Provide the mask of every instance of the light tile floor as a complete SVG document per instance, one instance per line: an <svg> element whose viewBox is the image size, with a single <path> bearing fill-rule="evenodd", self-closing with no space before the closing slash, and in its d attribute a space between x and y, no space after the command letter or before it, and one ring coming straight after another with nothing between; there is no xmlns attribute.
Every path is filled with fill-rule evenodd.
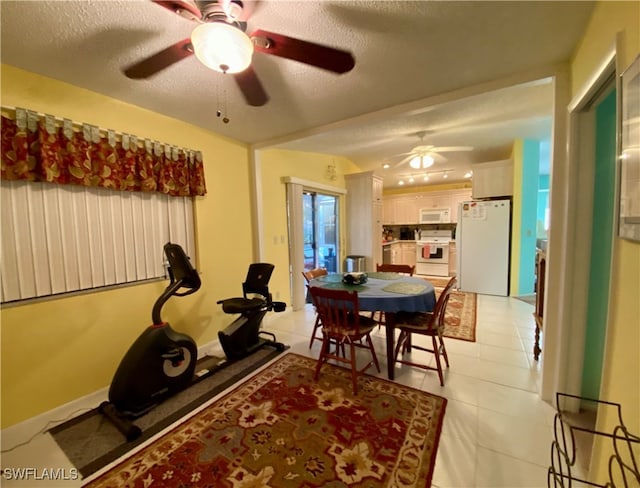
<svg viewBox="0 0 640 488"><path fill-rule="evenodd" d="M547 487L547 470L553 433L554 409L537 396L541 367L532 356L534 331L533 306L513 298L478 295L477 339L475 343L450 339L446 341L451 366L445 374L445 387L440 387L436 372L401 365L396 367L396 381L443 396L449 400L438 451L433 481L434 487ZM317 358L320 343L316 342L310 351L308 344L315 317L311 306L307 305L303 311L268 314L263 327L277 335L278 340L290 345L293 352ZM26 466L31 467L65 468L68 475L72 466L47 434L38 436L29 444L2 455L2 468ZM1 486L73 487L82 485L79 480L45 481L32 480L28 482L7 479L5 471ZM375 332L373 338L381 363L381 377L386 377L384 328ZM425 354L414 349L413 355ZM429 354L424 361L433 361Z"/></svg>

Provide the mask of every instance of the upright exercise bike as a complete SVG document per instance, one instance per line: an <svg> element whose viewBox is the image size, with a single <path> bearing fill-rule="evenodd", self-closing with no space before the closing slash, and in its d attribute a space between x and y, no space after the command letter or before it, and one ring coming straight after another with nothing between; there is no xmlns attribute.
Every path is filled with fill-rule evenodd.
<svg viewBox="0 0 640 488"><path fill-rule="evenodd" d="M218 371L220 367L197 364L197 345L190 336L178 332L161 319L161 309L168 299L174 296L183 297L196 292L201 286L200 277L181 247L177 244L167 243L163 248L169 263L168 269L170 282L153 306L152 317L153 324L144 331L128 350L116 371L109 390L109 400L100 405L99 410L131 441L140 436L142 432L131 420L143 415L164 400ZM250 285L242 284L246 290L244 296L220 301L226 313L241 313L239 317L223 331L219 332L220 341L227 356L227 364L250 354L260 347L269 344L282 351L285 346L275 341L275 337L271 333L272 340L261 339L259 329L263 318L268 310L283 311L286 305L281 302L272 302L267 286L274 265L263 263L255 263L250 265L248 277L258 277ZM266 293L261 298L247 296L254 292L259 294ZM254 285L260 288L257 292Z"/></svg>

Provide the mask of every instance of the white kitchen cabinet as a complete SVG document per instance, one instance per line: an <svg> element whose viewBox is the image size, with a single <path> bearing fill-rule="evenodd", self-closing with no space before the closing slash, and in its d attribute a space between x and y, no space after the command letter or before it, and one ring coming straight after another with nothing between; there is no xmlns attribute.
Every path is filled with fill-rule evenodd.
<svg viewBox="0 0 640 488"><path fill-rule="evenodd" d="M513 164L511 160L503 160L473 164L472 196L475 198L500 197L513 195Z"/></svg>
<svg viewBox="0 0 640 488"><path fill-rule="evenodd" d="M391 264L401 264L401 254L400 243L398 242L393 242L391 245Z"/></svg>
<svg viewBox="0 0 640 488"><path fill-rule="evenodd" d="M413 240L409 242L401 242L401 264L407 264L415 267L416 261L416 244Z"/></svg>
<svg viewBox="0 0 640 488"><path fill-rule="evenodd" d="M412 266L416 264L416 245L415 241L409 241L405 242L401 241L396 241L391 244L391 264L407 264Z"/></svg>
<svg viewBox="0 0 640 488"><path fill-rule="evenodd" d="M416 225L418 221L418 212L415 205L416 199L412 195L411 197L399 198L396 201L396 224L405 225Z"/></svg>
<svg viewBox="0 0 640 488"><path fill-rule="evenodd" d="M435 208L448 208L450 204L449 195L445 192L426 192L419 195L417 199L416 205L418 210L422 208L426 208L430 209Z"/></svg>
<svg viewBox="0 0 640 488"><path fill-rule="evenodd" d="M386 225L418 225L419 219L419 211L423 208L450 208L450 219L452 223L457 222L457 207L460 202L471 200L471 188L458 189L394 195L384 197L384 210L383 223Z"/></svg>
<svg viewBox="0 0 640 488"><path fill-rule="evenodd" d="M376 263L382 263L382 222L383 214L382 191L382 179L371 172L355 173L357 174L345 175L347 193L346 198L346 223L348 243L347 247L349 255L358 255L365 256L365 270L370 271L375 269Z"/></svg>
<svg viewBox="0 0 640 488"><path fill-rule="evenodd" d="M387 197L383 199L384 209L384 214L383 223L386 225L416 225L418 220L418 212L416 206L416 197L412 195L410 196L401 195L397 196Z"/></svg>

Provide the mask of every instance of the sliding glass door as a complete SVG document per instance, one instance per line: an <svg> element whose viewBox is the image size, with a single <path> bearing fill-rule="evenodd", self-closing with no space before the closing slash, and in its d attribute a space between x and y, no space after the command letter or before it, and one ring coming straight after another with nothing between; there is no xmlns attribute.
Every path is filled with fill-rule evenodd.
<svg viewBox="0 0 640 488"><path fill-rule="evenodd" d="M336 272L338 268L337 256L339 255L338 242L338 197L305 190L303 194L303 223L304 245L304 266L305 270L321 267L327 268L328 272Z"/></svg>

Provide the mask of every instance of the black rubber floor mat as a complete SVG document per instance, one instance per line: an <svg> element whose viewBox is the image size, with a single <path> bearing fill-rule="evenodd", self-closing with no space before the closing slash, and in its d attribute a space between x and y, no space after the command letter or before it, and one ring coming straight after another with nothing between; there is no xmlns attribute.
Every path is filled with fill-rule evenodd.
<svg viewBox="0 0 640 488"><path fill-rule="evenodd" d="M178 420L222 391L245 378L249 374L283 352L271 346L264 346L246 358L219 366L215 373L165 401L146 414L136 419L134 423L142 429L143 434L137 439L128 443L122 434L96 408L71 420L53 428L49 432L69 459L84 477L86 477L122 456L135 447Z"/></svg>

